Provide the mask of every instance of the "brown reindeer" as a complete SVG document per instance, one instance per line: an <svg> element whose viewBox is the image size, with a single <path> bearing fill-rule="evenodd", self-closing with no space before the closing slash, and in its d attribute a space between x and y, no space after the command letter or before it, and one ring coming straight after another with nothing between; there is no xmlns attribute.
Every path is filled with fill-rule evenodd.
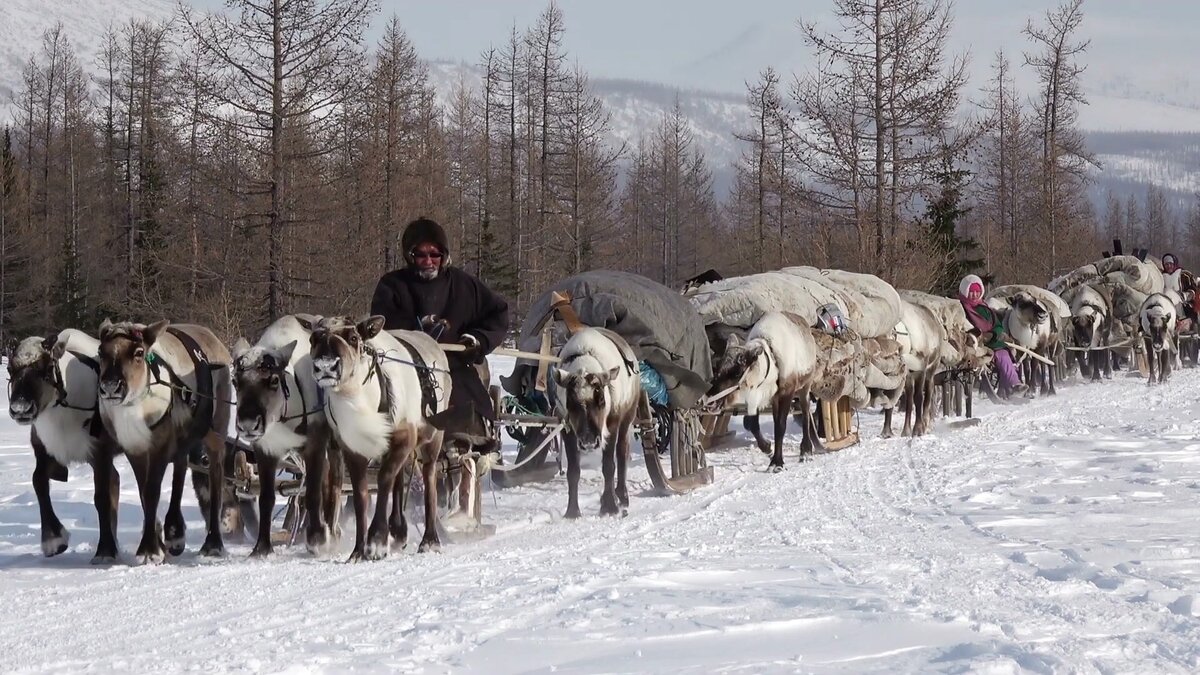
<svg viewBox="0 0 1200 675"><path fill-rule="evenodd" d="M174 492L164 532L166 545L156 530L156 514L167 464L176 461L176 485L181 480L188 447L201 442L207 452L210 491L203 489L200 480L194 483L206 519L207 535L200 552L209 556L223 555L224 549L221 533L221 498L224 486L225 439L231 412L230 353L215 335L204 327L187 324L170 325L166 319L148 326L130 322L113 323L106 319L100 327L99 365L99 409L102 422L129 459L138 483L144 517L142 537L136 555L139 563L162 563L168 545L173 556L183 552L184 525Z"/></svg>
<svg viewBox="0 0 1200 675"><path fill-rule="evenodd" d="M260 482L258 540L250 555L257 557L272 554L270 524L275 502L275 474L280 462L289 452L300 451L304 462L305 492L307 525L306 542L310 553L322 553L338 539L342 481L342 456L332 437L319 396L307 347L312 333L294 315L285 315L270 325L254 346L240 338L234 347L234 384L238 397L236 422L239 436L249 442L254 450ZM311 325L317 318L303 315Z"/></svg>

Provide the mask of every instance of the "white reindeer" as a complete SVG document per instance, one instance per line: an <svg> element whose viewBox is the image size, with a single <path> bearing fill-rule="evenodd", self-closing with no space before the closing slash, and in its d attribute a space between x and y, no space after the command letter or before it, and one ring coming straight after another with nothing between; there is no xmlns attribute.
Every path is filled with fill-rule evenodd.
<svg viewBox="0 0 1200 675"><path fill-rule="evenodd" d="M575 333L559 352L560 364L554 371L556 405L565 422L564 434L569 495L565 517L573 519L580 516L578 494L580 446L588 450L603 448L602 465L604 484L600 502L600 515L615 515L630 504L625 476L630 431L637 414L641 393L641 382L633 351L621 336L611 331L592 327L583 327Z"/></svg>
<svg viewBox="0 0 1200 675"><path fill-rule="evenodd" d="M437 532L437 474L444 433L431 425L427 418L447 408L451 389L448 358L431 336L415 331L383 331L384 317L376 315L356 323L346 317L324 317L315 325L301 318L301 324L313 332L310 349L314 378L324 395L324 409L336 443L342 448L352 487L356 522L355 545L349 561L387 557L390 535L403 547L407 531L402 511L397 519L389 520L389 505L394 493L404 488L396 484L400 471L415 460L421 463L425 490L425 530L418 549L423 552L441 547ZM375 513L368 531L366 514L368 503L367 470L371 460L380 460Z"/></svg>
<svg viewBox="0 0 1200 675"><path fill-rule="evenodd" d="M800 399L803 410L803 428L802 455L811 453L815 440L810 403L811 388L818 373L817 345L810 328L800 317L782 312L768 312L752 327L744 345L732 338L716 370L713 390L722 390L736 384L738 398L745 403L748 420L755 418L763 408L770 406L774 423L774 442L773 451L762 437L755 423L751 429L762 452L771 451L770 471L777 472L783 469L783 441L788 417L795 399Z"/></svg>
<svg viewBox="0 0 1200 675"><path fill-rule="evenodd" d="M1153 384L1156 378L1161 385L1170 375L1171 364L1177 352L1175 342L1177 317L1174 303L1171 298L1162 293L1155 293L1148 296L1139 309L1139 326L1146 350L1149 369L1149 384Z"/></svg>

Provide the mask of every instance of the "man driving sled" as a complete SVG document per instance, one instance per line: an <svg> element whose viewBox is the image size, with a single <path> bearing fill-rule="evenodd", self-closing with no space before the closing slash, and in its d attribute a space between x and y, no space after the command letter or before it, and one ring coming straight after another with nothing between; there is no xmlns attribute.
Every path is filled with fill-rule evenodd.
<svg viewBox="0 0 1200 675"><path fill-rule="evenodd" d="M441 343L458 343L466 348L460 352L448 352L452 385L450 408L439 416L439 427L471 437L473 443L481 443L480 433L484 426L483 420L495 422L495 412L487 389L475 367L502 342L508 329L509 319L507 302L472 275L457 267L452 267L447 237L442 227L430 218L420 218L408 224L402 236L402 249L407 266L387 273L378 281L371 304L371 313L385 317L385 330L399 329L424 331ZM498 459L498 447L489 445L478 449Z"/></svg>

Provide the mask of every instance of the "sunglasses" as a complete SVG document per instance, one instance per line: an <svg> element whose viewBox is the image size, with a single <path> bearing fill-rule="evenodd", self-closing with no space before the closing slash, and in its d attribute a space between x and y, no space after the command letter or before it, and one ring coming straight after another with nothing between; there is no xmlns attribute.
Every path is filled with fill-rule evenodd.
<svg viewBox="0 0 1200 675"><path fill-rule="evenodd" d="M443 258L443 254L439 252L418 252L420 251L412 253L413 258L419 260L424 259L439 260Z"/></svg>

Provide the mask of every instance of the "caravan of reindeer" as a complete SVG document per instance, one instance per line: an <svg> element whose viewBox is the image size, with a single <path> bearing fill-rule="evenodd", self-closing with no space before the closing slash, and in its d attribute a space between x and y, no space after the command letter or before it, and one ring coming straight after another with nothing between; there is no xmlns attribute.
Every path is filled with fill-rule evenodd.
<svg viewBox="0 0 1200 675"><path fill-rule="evenodd" d="M1099 381L1124 366L1147 374L1149 384L1163 384L1179 361L1184 308L1194 293L1139 258L1115 255L1056 279L1046 288L1018 285L993 288L984 300L1001 317L1028 390L1014 399L991 383L991 356L956 300L893 287L870 275L802 267L727 279L710 270L679 292L623 272L571 278L591 290L587 299L556 290L521 335L541 350L518 352L518 367L504 385L552 402L543 417L500 410L503 423L541 425L540 445L517 464L528 462L561 433L568 490L567 519L580 518L580 453L600 451L603 479L599 515L617 515L630 506L627 472L632 434L641 435L652 483L678 493L712 480L703 453L715 444L731 414L740 414L773 473L782 470L789 416L800 425L800 460L853 443L850 411L876 408L883 414L883 437L893 436L892 414L899 405L906 411L901 436L918 437L932 432L940 389L943 415L970 410L976 392L1002 404L1057 394L1056 383L1076 367L1084 379ZM210 329L192 324L103 322L94 338L78 328L21 340L8 351L9 415L29 428L44 556L66 552L70 535L54 513L49 484L84 463L93 471L99 537L93 563L117 561L118 458L125 457L133 470L144 516L136 561L157 564L186 549L182 500L189 466L206 531L200 555L224 556L225 509L245 496L246 455L254 460L258 531L250 556L271 555L278 471L286 465L304 474L291 493L305 524L305 544L312 555L329 555L341 538L341 504L348 493L356 521L350 561L381 559L408 544L407 501L410 472L420 472L424 516L419 552L440 548L446 473L452 462L483 461L455 447L468 441L499 443L499 432L447 428L450 381L446 352L424 332L384 331L382 318L293 314L271 323L254 344L239 338L229 350ZM679 316L683 343L660 344L668 307ZM172 466L171 496L164 523L156 519L167 467ZM758 415L770 411L773 435L769 443L758 425ZM670 456L670 478L658 462ZM478 481L476 464L462 474ZM629 305L614 312L613 297Z"/></svg>

